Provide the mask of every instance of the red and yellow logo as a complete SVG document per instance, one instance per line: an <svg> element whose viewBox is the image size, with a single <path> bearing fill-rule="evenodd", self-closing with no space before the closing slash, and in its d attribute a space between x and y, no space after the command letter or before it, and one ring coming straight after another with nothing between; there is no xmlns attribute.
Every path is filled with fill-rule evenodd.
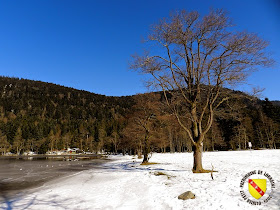
<svg viewBox="0 0 280 210"><path fill-rule="evenodd" d="M255 199L259 199L265 194L266 190L266 179L249 179L248 182L248 188L249 192Z"/></svg>

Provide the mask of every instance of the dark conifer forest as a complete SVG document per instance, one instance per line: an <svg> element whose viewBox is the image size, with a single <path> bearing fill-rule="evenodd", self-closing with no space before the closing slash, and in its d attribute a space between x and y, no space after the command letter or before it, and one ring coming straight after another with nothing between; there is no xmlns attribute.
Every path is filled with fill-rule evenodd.
<svg viewBox="0 0 280 210"><path fill-rule="evenodd" d="M29 151L43 154L49 151L61 150L75 147L85 152L93 152L141 154L145 143L149 144L150 152L181 152L192 151L192 146L187 134L181 129L173 115L169 112L165 105L165 100L161 92L141 94L132 96L112 97L97 94L44 82L14 78L0 77L0 155L9 152L20 154ZM252 142L253 149L270 148L280 148L280 110L279 101L262 100L238 91L224 89L223 94L228 94L231 98L228 102L224 103L218 111L213 124L205 139L203 147L205 151L248 149L248 142Z"/></svg>

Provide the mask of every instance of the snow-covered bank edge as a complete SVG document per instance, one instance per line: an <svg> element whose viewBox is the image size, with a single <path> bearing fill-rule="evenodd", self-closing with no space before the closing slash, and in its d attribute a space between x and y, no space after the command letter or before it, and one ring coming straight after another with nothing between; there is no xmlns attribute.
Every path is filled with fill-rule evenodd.
<svg viewBox="0 0 280 210"><path fill-rule="evenodd" d="M40 162L35 161L34 163L34 167L30 169L30 165L33 161L24 161L21 163L29 163L21 165L17 162L13 162L5 166L8 167L15 168L19 170L19 172L15 170L11 171L18 174L14 176L11 173L12 178L9 177L9 170L7 171L4 170L3 174L0 173L0 178L5 181L0 184L0 205L5 202L9 204L19 200L25 196L44 189L49 188L54 185L58 184L72 177L77 176L82 172L86 170L90 170L98 167L101 165L110 161L112 161L106 158L94 159L90 162L86 160L87 161L58 161L50 162L46 161ZM3 183L4 188L2 191L1 187ZM9 163L10 159L7 159L8 163ZM48 168L47 174L45 173Z"/></svg>
<svg viewBox="0 0 280 210"><path fill-rule="evenodd" d="M50 183L46 186L31 194L22 197L18 200L10 204L13 209L20 209L24 208L33 209L279 209L280 203L279 185L280 181L280 150L263 150L259 151L240 151L218 152L207 152L203 154L204 168L211 169L213 164L215 170L219 170L214 175L214 180L212 180L210 174L194 174L191 172L192 164L192 153L154 154L150 161L160 163L155 165L141 166L141 160L131 156L109 156L114 161L104 164L101 168L81 172L64 180L58 182ZM239 185L241 180L244 175L253 170L261 170L266 171L274 178L276 185L276 189L272 199L264 206L253 206L245 202L241 196ZM196 199L184 201L178 200L178 194L190 190L196 194ZM168 175L156 176L156 172L161 172ZM5 209L5 204L1 204L0 207Z"/></svg>

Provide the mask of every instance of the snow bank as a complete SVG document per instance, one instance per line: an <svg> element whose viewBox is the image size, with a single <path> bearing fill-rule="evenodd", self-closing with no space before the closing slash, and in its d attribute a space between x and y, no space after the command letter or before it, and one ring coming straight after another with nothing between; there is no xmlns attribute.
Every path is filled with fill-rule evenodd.
<svg viewBox="0 0 280 210"><path fill-rule="evenodd" d="M212 164L218 172L214 173L214 180L212 180L210 174L193 174L191 170L193 161L191 153L159 154L154 154L149 162L155 162L160 164L144 166L139 165L141 161L131 156L111 156L112 161L107 163L99 168L81 172L77 175L54 181L40 188L35 192L0 204L0 208L5 209L102 209L198 209L244 209L248 210L252 209L280 209L280 150L261 150L257 151L238 151L216 152L207 152L203 154L204 169L212 169ZM240 194L240 182L243 176L253 170L262 170L268 172L274 179L276 187L273 197L267 204L260 206L254 206L244 201ZM191 190L197 197L191 200L180 200L176 197L182 193ZM156 176L157 171L167 175Z"/></svg>

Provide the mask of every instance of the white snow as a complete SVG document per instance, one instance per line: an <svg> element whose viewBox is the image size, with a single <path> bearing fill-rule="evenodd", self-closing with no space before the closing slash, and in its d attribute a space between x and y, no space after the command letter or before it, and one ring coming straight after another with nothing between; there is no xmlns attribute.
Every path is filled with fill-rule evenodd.
<svg viewBox="0 0 280 210"><path fill-rule="evenodd" d="M212 169L212 164L218 172L214 173L214 180L212 180L209 173L201 174L193 174L191 170L193 161L193 157L191 153L160 154L153 154L149 162L155 162L160 164L144 166L140 165L141 161L135 157L129 156L110 156L114 161L109 162L97 169L83 171L73 176L53 181L38 189L34 192L4 203L0 203L0 209L103 209L177 209L244 209L248 210L259 209L280 209L280 150L260 150L256 151L236 151L214 152L204 152L203 157L204 169ZM254 206L246 202L240 195L240 182L245 174L254 170L261 170L269 173L274 180L276 185L272 198L267 203L260 206ZM196 195L196 199L181 201L176 197L186 191L191 191ZM168 175L169 179L166 175L156 176L155 172L162 172Z"/></svg>

